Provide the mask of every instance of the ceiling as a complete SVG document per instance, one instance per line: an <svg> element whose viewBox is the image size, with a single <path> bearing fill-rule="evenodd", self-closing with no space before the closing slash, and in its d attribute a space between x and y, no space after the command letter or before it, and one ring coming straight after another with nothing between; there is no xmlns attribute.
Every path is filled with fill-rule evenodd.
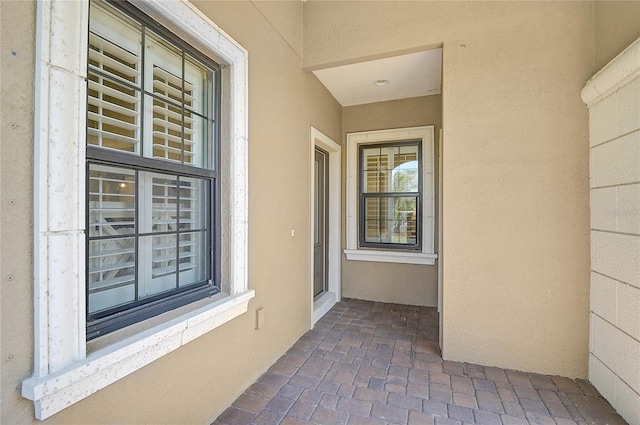
<svg viewBox="0 0 640 425"><path fill-rule="evenodd" d="M339 102L343 106L348 106L437 94L441 94L441 78L442 48L381 59L313 71L316 76ZM380 80L387 80L386 84Z"/></svg>

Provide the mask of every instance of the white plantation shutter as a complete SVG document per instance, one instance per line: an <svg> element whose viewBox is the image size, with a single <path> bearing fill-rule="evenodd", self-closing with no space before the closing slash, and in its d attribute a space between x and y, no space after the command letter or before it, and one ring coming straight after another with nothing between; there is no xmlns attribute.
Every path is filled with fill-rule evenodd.
<svg viewBox="0 0 640 425"><path fill-rule="evenodd" d="M202 167L208 166L206 155L207 126L206 113L208 99L205 93L209 71L178 50L147 30L145 37L145 88L141 87L142 77L141 29L129 22L118 18L100 8L92 8L95 17L92 21L89 39L88 124L88 144L134 153L140 153L142 144L144 156ZM152 95L146 95L144 117L141 110L143 91ZM144 121L144 132L140 132ZM143 133L146 141L141 140Z"/></svg>
<svg viewBox="0 0 640 425"><path fill-rule="evenodd" d="M140 171L138 175L138 188L135 187L135 171L116 167L91 165L89 176L89 237L99 238L90 241L89 256L89 312L95 312L140 298L151 296L204 279L206 273L205 262L205 215L202 208L206 201L206 185L202 179L181 177L178 185L178 176ZM136 258L135 241L134 235L137 227L142 236L138 237L138 254ZM138 289L136 294L135 281L137 260ZM137 208L139 222L135 222ZM176 275L180 273L180 285Z"/></svg>
<svg viewBox="0 0 640 425"><path fill-rule="evenodd" d="M378 151L371 154L365 151L365 168L364 172L365 176L365 192L383 192L387 191L388 184L389 164L389 159L387 154L381 155ZM386 204L379 198L371 198L366 201L365 208L365 220L366 234L367 238L378 239L381 237L381 227L387 222L387 209Z"/></svg>
<svg viewBox="0 0 640 425"><path fill-rule="evenodd" d="M202 280L207 272L204 266L204 246L202 242L202 232L197 233L189 233L181 235L179 243L179 256L180 286L184 286L193 281Z"/></svg>
<svg viewBox="0 0 640 425"><path fill-rule="evenodd" d="M206 272L205 268L204 239L201 232L205 226L201 209L206 199L203 180L181 177L179 184L177 176L142 172L139 182L144 182L147 201L140 204L141 227L143 233L152 235L141 237L139 245L140 263L146 266L139 267L140 297L149 296L168 290L178 288L178 280L181 286L187 285L204 278ZM198 232L184 233L195 229ZM163 233L154 236L153 233ZM179 271L181 277L176 277Z"/></svg>
<svg viewBox="0 0 640 425"><path fill-rule="evenodd" d="M146 68L145 73L145 90L154 95L152 109L153 121L147 124L145 131L152 134L152 141L145 151L145 156L164 159L202 167L207 165L202 152L206 129L202 119L198 115L204 113L206 98L203 93L206 83L206 70L190 61L188 57L184 57L171 46L158 40L157 37L149 36L145 51Z"/></svg>
<svg viewBox="0 0 640 425"><path fill-rule="evenodd" d="M96 15L91 24L89 39L88 123L88 143L102 147L138 153L140 144L140 75L141 61L140 46L141 32L131 24L115 17L103 9L95 8L91 12Z"/></svg>
<svg viewBox="0 0 640 425"><path fill-rule="evenodd" d="M199 55L152 24L141 25L106 3L92 2L89 41L87 135L89 171L88 230L88 321L105 318L132 308L189 292L190 287L206 296L213 292L212 265L212 203L210 197L216 184L209 157L214 152L213 125L214 64L194 58ZM128 155L115 154L100 148L119 151Z"/></svg>
<svg viewBox="0 0 640 425"><path fill-rule="evenodd" d="M139 297L151 296L169 290L177 288L177 262L176 251L177 247L176 234L178 229L177 186L177 176L173 176L156 173L141 172L139 179L144 186L144 196L139 205L141 221L141 232L146 234L139 239L139 251L141 267L139 267ZM156 233L164 233L159 235L153 235Z"/></svg>
<svg viewBox="0 0 640 425"><path fill-rule="evenodd" d="M179 243L179 267L180 277L179 281L181 286L189 282L201 280L206 277L205 260L205 246L204 242L205 234L202 230L207 227L204 207L208 201L206 183L200 179L181 177L180 182L180 203L179 224L181 232Z"/></svg>
<svg viewBox="0 0 640 425"><path fill-rule="evenodd" d="M89 279L88 287L89 299L89 311L93 312L131 301L135 298L135 241L133 237L126 237L134 233L135 219L135 178L133 170L95 165L91 165L89 173L89 236L102 238L90 240L88 269Z"/></svg>

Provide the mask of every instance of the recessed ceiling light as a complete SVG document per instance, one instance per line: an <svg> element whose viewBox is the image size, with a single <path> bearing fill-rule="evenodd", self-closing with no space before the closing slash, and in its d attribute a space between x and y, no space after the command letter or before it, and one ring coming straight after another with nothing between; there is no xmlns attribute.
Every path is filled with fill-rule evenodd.
<svg viewBox="0 0 640 425"><path fill-rule="evenodd" d="M381 86L387 85L390 82L386 79L379 79L374 81L374 85Z"/></svg>

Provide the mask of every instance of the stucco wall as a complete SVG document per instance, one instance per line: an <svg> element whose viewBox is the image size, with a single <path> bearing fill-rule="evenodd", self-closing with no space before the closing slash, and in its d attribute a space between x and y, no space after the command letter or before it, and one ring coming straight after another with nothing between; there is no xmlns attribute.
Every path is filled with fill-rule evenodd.
<svg viewBox="0 0 640 425"><path fill-rule="evenodd" d="M613 84L613 90L601 99L584 99L590 103L591 203L591 325L589 363L589 379L630 424L640 424L640 79L637 75L640 68L640 38L629 56L637 60L626 61L621 68L627 71L636 70L636 79L625 81L627 72L614 76L613 71L621 60L617 58L594 77L592 85L604 90Z"/></svg>
<svg viewBox="0 0 640 425"><path fill-rule="evenodd" d="M1 69L0 90L0 108L2 112L0 127L0 238L1 314L1 383L0 387L2 412L0 422L11 424L30 423L33 419L33 409L30 402L20 396L20 384L22 379L30 375L33 361L33 255L32 251L33 181L33 144L34 54L35 26L35 2L0 2L0 63Z"/></svg>
<svg viewBox="0 0 640 425"><path fill-rule="evenodd" d="M582 2L306 2L304 9L304 64L309 70L443 44L443 264L443 354L445 358L573 377L587 376L589 273L588 136L587 111L580 98L580 90L593 72L593 3Z"/></svg>
<svg viewBox="0 0 640 425"><path fill-rule="evenodd" d="M598 70L605 66L611 60L640 36L640 1L594 1L595 59L595 69Z"/></svg>
<svg viewBox="0 0 640 425"><path fill-rule="evenodd" d="M303 41L302 14L303 2L279 1L262 1L251 0L254 5L264 16L291 48L302 58L303 54Z"/></svg>
<svg viewBox="0 0 640 425"><path fill-rule="evenodd" d="M377 301L414 305L437 306L437 265L433 266L353 261L342 259L342 296ZM441 95L434 95L400 100L345 107L342 115L343 145L345 145L347 133L426 125L435 125L436 146L441 122ZM346 153L343 154L346 162Z"/></svg>
<svg viewBox="0 0 640 425"><path fill-rule="evenodd" d="M247 313L64 410L43 423L55 424L142 423L209 423L309 328L311 291L308 229L309 223L309 130L311 124L335 140L341 140L341 107L314 76L300 70L300 57L294 46L302 44L294 30L283 25L295 16L300 20L302 11L298 3L280 4L264 13L250 2L203 2L196 5L249 51L249 287L257 291ZM1 3L2 27L2 86L1 193L2 341L2 424L35 424L32 403L20 396L20 382L31 374L33 335L32 207L33 143L33 84L35 1L7 2ZM265 308L266 320L263 330L255 330L255 309ZM291 237L291 229L296 229L296 238ZM13 281L4 279L11 273Z"/></svg>

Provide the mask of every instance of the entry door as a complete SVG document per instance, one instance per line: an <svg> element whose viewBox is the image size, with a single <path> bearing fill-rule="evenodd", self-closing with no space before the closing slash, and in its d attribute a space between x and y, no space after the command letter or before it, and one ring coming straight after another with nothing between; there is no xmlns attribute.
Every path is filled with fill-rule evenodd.
<svg viewBox="0 0 640 425"><path fill-rule="evenodd" d="M314 246L314 280L313 284L314 296L316 298L327 290L327 277L328 263L327 265L328 239L328 193L329 195L328 180L329 177L328 168L329 155L321 149L315 148L315 193Z"/></svg>

